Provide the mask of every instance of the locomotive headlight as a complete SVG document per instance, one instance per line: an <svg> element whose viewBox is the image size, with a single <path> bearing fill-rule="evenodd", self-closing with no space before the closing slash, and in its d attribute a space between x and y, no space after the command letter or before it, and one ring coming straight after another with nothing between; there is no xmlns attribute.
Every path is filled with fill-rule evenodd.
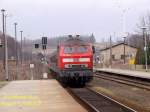
<svg viewBox="0 0 150 112"><path fill-rule="evenodd" d="M79 58L79 62L90 62L90 58Z"/></svg>
<svg viewBox="0 0 150 112"><path fill-rule="evenodd" d="M63 58L63 60L61 61L66 62L74 62L73 58Z"/></svg>
<svg viewBox="0 0 150 112"><path fill-rule="evenodd" d="M65 64L64 67L66 68L70 68L70 65L69 64Z"/></svg>
<svg viewBox="0 0 150 112"><path fill-rule="evenodd" d="M61 61L66 62L90 62L90 58L63 58L63 60Z"/></svg>

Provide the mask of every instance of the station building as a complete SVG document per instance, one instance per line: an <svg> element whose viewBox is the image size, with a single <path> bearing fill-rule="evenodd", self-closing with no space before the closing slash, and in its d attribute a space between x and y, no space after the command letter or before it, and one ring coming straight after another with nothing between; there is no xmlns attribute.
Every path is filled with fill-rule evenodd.
<svg viewBox="0 0 150 112"><path fill-rule="evenodd" d="M124 64L124 52L125 54L125 64L128 64L129 62L129 60L134 59L135 59L137 52L137 48L123 43L119 43L119 44L112 45L110 48L110 46L102 49L100 49L99 54L97 57L98 57L98 61L96 62L99 62L102 66L106 66L108 67L112 61L112 64ZM110 55L112 60L111 62L110 60Z"/></svg>

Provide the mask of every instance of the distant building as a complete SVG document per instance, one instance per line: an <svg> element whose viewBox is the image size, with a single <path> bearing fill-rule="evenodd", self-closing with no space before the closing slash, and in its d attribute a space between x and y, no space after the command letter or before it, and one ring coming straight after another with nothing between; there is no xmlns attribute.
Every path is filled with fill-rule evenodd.
<svg viewBox="0 0 150 112"><path fill-rule="evenodd" d="M103 49L108 47L109 46L109 42L104 42L100 43L95 43L93 44L95 48L94 60L95 64L96 62L100 63L101 61L99 57L100 51L100 49Z"/></svg>
<svg viewBox="0 0 150 112"><path fill-rule="evenodd" d="M137 49L138 48L122 43L118 43L120 44L112 45L111 49L112 47L112 62L115 63L115 62L122 63L124 59L124 45L125 47L125 60L127 64L130 58L131 59L136 57ZM100 52L99 57L101 61L101 63L103 63L105 65L110 65L110 47L106 47L108 48L101 49Z"/></svg>

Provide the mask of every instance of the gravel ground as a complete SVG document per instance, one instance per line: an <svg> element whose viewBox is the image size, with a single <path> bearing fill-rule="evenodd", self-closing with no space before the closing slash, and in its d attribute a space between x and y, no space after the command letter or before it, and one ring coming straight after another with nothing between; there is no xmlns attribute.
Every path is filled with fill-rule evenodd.
<svg viewBox="0 0 150 112"><path fill-rule="evenodd" d="M144 90L145 89L140 89L135 87L129 86L122 84L106 80L102 79L94 78L94 80L89 84L91 87L93 89L99 92L101 92L119 101L124 104L129 106L129 107L133 108L139 112L150 112L150 91Z"/></svg>

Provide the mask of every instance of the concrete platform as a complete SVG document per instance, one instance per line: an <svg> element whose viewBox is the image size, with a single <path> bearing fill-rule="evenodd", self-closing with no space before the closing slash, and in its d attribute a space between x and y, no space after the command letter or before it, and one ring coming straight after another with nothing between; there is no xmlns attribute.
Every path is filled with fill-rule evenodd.
<svg viewBox="0 0 150 112"><path fill-rule="evenodd" d="M95 71L99 71L103 72L114 73L122 75L126 75L136 77L147 79L150 79L150 73L148 72L135 71L127 70L117 69L103 68L94 68Z"/></svg>
<svg viewBox="0 0 150 112"><path fill-rule="evenodd" d="M56 80L34 80L32 81L15 81L11 82L7 85L4 87L0 89L0 112L88 112L79 104L78 104L66 90L62 88Z"/></svg>

